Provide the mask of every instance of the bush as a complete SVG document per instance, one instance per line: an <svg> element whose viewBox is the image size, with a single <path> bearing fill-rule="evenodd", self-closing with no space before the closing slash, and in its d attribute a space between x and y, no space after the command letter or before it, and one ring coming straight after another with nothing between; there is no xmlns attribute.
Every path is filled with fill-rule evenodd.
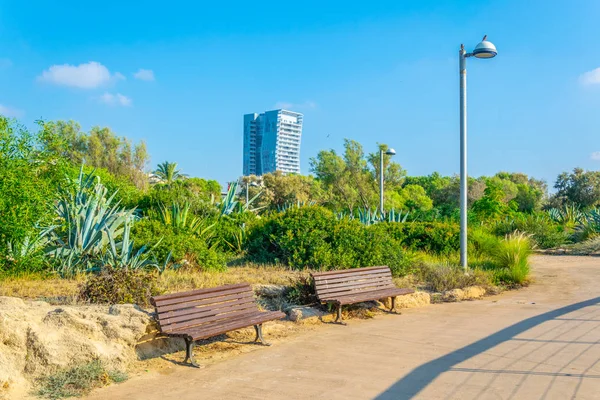
<svg viewBox="0 0 600 400"><path fill-rule="evenodd" d="M531 255L533 246L529 234L519 232L515 232L508 235L503 239L500 239L495 236L480 229L476 229L469 233L469 254L476 259L483 261L482 268L493 271L496 282L510 285L515 284L521 285L526 283L530 272L529 265L529 256Z"/></svg>
<svg viewBox="0 0 600 400"><path fill-rule="evenodd" d="M387 222L374 225L370 229L384 231L386 235L389 235L406 248L415 251L422 251L437 254L450 254L458 250L460 246L459 237L460 228L457 224L445 222L419 222L391 223Z"/></svg>
<svg viewBox="0 0 600 400"><path fill-rule="evenodd" d="M501 282L521 285L527 282L530 270L528 257L531 255L532 249L530 238L527 234L515 232L509 235L504 239L500 241L498 246L493 254L493 258L499 268L495 273L497 279Z"/></svg>
<svg viewBox="0 0 600 400"><path fill-rule="evenodd" d="M133 225L133 235L136 243L144 244L152 248L158 262L162 264L166 262L170 254L173 262L182 266L187 265L194 267L198 267L204 270L222 270L226 268L226 259L225 255L213 248L209 248L204 240L186 232L175 232L172 227L164 225L159 221L144 219Z"/></svg>
<svg viewBox="0 0 600 400"><path fill-rule="evenodd" d="M515 231L525 232L531 235L531 238L537 247L544 249L557 247L566 243L568 239L568 235L562 226L554 221L546 214L539 214L525 215L521 214L514 217L510 217L500 222L497 222L492 228L492 232L498 236L505 236Z"/></svg>
<svg viewBox="0 0 600 400"><path fill-rule="evenodd" d="M413 258L403 250L399 242L382 230L370 229L357 221L345 219L337 220L332 212L318 206L311 206L292 209L263 218L250 227L246 248L248 258L256 262L269 263L284 263L294 268L306 268L322 270L351 268L375 265L389 265L395 276L407 273Z"/></svg>
<svg viewBox="0 0 600 400"><path fill-rule="evenodd" d="M130 303L137 304L143 306L148 305L150 297L159 294L157 287L157 278L156 274L141 270L119 269L114 269L106 267L98 275L90 275L86 280L81 289L79 298L85 301L93 303L121 304Z"/></svg>

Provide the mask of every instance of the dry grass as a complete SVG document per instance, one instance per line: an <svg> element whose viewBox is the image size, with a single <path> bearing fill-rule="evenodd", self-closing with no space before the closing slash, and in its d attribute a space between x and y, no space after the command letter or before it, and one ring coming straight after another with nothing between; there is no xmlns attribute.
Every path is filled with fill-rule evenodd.
<svg viewBox="0 0 600 400"><path fill-rule="evenodd" d="M165 293L169 293L202 288L206 288L238 283L245 282L252 284L264 284L289 285L291 281L306 273L306 272L290 270L281 266L263 266L249 264L238 267L231 267L227 270L222 272L200 272L192 270L167 270L160 276L158 284L160 289Z"/></svg>
<svg viewBox="0 0 600 400"><path fill-rule="evenodd" d="M44 276L34 275L29 275L25 276L4 278L0 282L0 296L7 296L24 298L29 299L56 299L60 298L64 301L74 301L78 293L80 284L86 279L83 275L77 276L71 279L62 279L57 277L49 278Z"/></svg>
<svg viewBox="0 0 600 400"><path fill-rule="evenodd" d="M252 284L265 284L288 285L300 276L308 272L290 270L281 266L263 266L248 264L240 267L231 267L221 272L205 272L194 270L168 270L158 277L158 286L161 292L168 293L246 282ZM28 275L17 277L7 277L0 280L0 296L8 296L29 299L39 299L71 303L75 301L81 284L86 280L85 275L80 275L70 279L64 279L39 275Z"/></svg>

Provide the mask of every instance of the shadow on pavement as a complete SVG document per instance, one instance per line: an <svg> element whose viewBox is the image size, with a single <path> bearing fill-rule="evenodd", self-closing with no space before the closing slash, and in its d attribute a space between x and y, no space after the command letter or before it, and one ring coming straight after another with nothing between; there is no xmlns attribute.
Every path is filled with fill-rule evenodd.
<svg viewBox="0 0 600 400"><path fill-rule="evenodd" d="M460 370L453 367L462 362L478 355L506 341L513 340L524 340L514 338L518 335L549 320L566 320L558 317L600 303L600 297L591 299L554 310L524 320L499 331L478 341L417 367L382 393L375 398L379 400L390 400L409 399L417 395L439 376L443 373L452 370ZM527 373L536 374L532 371L524 371ZM597 378L597 376L585 376L591 378ZM509 373L517 371L503 371Z"/></svg>

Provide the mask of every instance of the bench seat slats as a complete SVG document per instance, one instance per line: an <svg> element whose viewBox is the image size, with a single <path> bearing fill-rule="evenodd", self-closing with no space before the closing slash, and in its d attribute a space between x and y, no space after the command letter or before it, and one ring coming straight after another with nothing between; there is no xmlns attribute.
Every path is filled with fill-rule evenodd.
<svg viewBox="0 0 600 400"><path fill-rule="evenodd" d="M411 289L402 289L395 286L392 280L392 276L389 267L385 266L350 269L342 271L333 271L314 273L312 275L315 283L315 287L317 296L320 301L343 305L372 300L378 300L386 298L409 294L415 291Z"/></svg>
<svg viewBox="0 0 600 400"><path fill-rule="evenodd" d="M208 321L214 321L212 320L233 318L240 313L255 312L260 312L254 303L248 303L244 305L233 309L210 311L206 311L199 315L195 315L180 317L176 320L165 320L163 324L164 329L175 330L198 325Z"/></svg>
<svg viewBox="0 0 600 400"><path fill-rule="evenodd" d="M323 300L345 305L365 301L374 300L378 300L383 299L389 297L394 297L414 293L414 289L402 288L391 288L393 289L380 290L365 292L357 292L354 294L350 294L342 296L335 296L330 298L326 297Z"/></svg>
<svg viewBox="0 0 600 400"><path fill-rule="evenodd" d="M198 307L194 305L188 306L186 302L185 308L161 313L160 310L158 314L161 320L165 320L184 316L192 314L198 314L198 318L202 316L201 312L217 310L224 310L242 306L248 303L254 303L254 298L251 293L242 297L224 302L220 302L211 304L206 304Z"/></svg>
<svg viewBox="0 0 600 400"><path fill-rule="evenodd" d="M274 312L258 312L253 314L249 314L234 320L228 320L224 322L218 321L211 325L201 326L196 329L192 329L186 332L193 340L205 339L231 331L263 323L269 321L284 318L285 313L276 311Z"/></svg>
<svg viewBox="0 0 600 400"><path fill-rule="evenodd" d="M381 269L389 271L389 267L385 266L374 266L370 267L358 268L353 268L338 270L334 270L321 272L317 272L313 273L314 278L341 274L350 274L354 275L358 273L358 272L363 273L368 273L371 271Z"/></svg>
<svg viewBox="0 0 600 400"><path fill-rule="evenodd" d="M155 306L156 316L161 332L168 335L188 337L207 337L215 330L226 329L218 334L253 325L267 321L284 317L285 313L277 312L265 312L258 309L252 288L248 283L227 285L214 288L193 290L191 291L152 297L150 302ZM229 329L230 326L236 326L236 328Z"/></svg>
<svg viewBox="0 0 600 400"><path fill-rule="evenodd" d="M195 290L190 292L183 292L186 293L191 293L187 296L181 296L181 294L175 298L162 298L165 296L158 296L154 298L155 306L160 307L171 305L173 305L211 298L216 298L228 295L242 293L252 290L249 284L245 284L243 285L231 285L223 286L221 290L216 290L216 288Z"/></svg>
<svg viewBox="0 0 600 400"><path fill-rule="evenodd" d="M381 278L365 279L361 280L349 281L341 283L333 283L331 284L327 283L323 283L316 285L316 286L320 292L328 291L333 290L338 290L351 289L357 287L377 286L384 285L389 285L392 280L388 277Z"/></svg>
<svg viewBox="0 0 600 400"><path fill-rule="evenodd" d="M218 297L219 298L208 298L181 303L168 305L164 306L158 306L157 309L158 313L162 315L162 314L172 312L176 312L187 307L199 307L207 305L209 306L214 303L230 301L238 299L244 297L248 297L253 298L253 293L248 291L245 292L232 294Z"/></svg>
<svg viewBox="0 0 600 400"><path fill-rule="evenodd" d="M390 268L384 267L378 267L374 270L362 271L362 268L358 268L350 269L342 271L335 271L336 273L325 272L313 273L313 278L316 282L328 280L338 280L342 281L346 279L355 279L357 276L368 275L382 274L391 276Z"/></svg>

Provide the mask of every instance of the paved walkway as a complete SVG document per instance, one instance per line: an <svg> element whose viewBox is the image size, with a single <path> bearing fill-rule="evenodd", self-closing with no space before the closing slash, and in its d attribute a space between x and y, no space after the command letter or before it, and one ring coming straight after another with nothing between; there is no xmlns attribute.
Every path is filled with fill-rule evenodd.
<svg viewBox="0 0 600 400"><path fill-rule="evenodd" d="M411 399L600 399L600 258L538 256L534 258L535 283L528 288L479 301L438 305L404 311L402 316L385 315L364 321L350 321L349 327L329 326L274 345L198 370L182 367L167 376L155 374L97 391L91 399L178 399Z"/></svg>

